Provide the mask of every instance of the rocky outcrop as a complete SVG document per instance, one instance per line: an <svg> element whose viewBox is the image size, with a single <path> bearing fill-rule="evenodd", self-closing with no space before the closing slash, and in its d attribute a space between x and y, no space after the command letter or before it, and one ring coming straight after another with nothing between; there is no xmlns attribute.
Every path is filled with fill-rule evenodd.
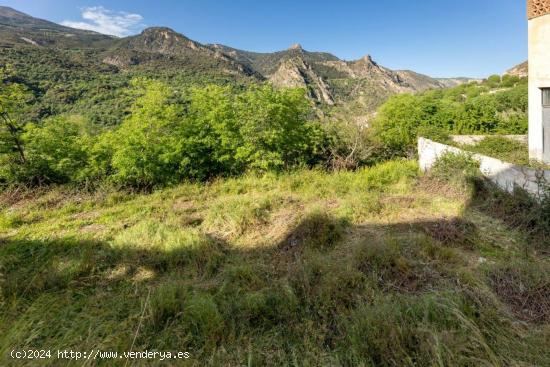
<svg viewBox="0 0 550 367"><path fill-rule="evenodd" d="M299 87L307 89L310 97L320 102L326 103L330 105L334 105L334 99L326 82L319 76L315 72L310 65L301 58L297 57L282 62L277 71L268 79L275 87Z"/></svg>
<svg viewBox="0 0 550 367"><path fill-rule="evenodd" d="M527 61L514 67L507 71L505 74L515 76L522 78L524 77L528 77L528 63Z"/></svg>
<svg viewBox="0 0 550 367"><path fill-rule="evenodd" d="M303 51L303 49L301 45L302 44L297 43L295 44L294 44L287 50L296 50Z"/></svg>
<svg viewBox="0 0 550 367"><path fill-rule="evenodd" d="M370 82L369 84L375 83L390 93L396 93L415 92L435 88L441 88L444 86L434 79L427 76L409 71L394 71L381 66L373 60L370 55L368 55L358 60L349 62L347 61L332 61L324 62L323 65L334 69L341 73L345 74L347 78L358 80L364 80Z"/></svg>
<svg viewBox="0 0 550 367"><path fill-rule="evenodd" d="M245 64L241 63L220 50L205 46L182 35L169 28L163 27L152 27L144 30L141 34L125 38L118 40L115 46L108 51L107 56L102 60L106 63L120 67L147 62L151 60L158 60L160 55L170 58L181 59L181 63L193 63L205 65L205 61L223 71L233 74L238 73L249 76L254 76L260 79L264 79L261 75L257 73ZM131 59L125 55L129 52L140 53Z"/></svg>

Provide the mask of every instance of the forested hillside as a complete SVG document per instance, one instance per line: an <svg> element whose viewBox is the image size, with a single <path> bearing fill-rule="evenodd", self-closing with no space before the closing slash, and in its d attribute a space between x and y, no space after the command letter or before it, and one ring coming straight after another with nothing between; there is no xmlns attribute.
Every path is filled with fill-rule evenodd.
<svg viewBox="0 0 550 367"><path fill-rule="evenodd" d="M11 65L18 82L25 85L33 94L33 106L26 117L35 123L42 118L67 112L76 113L100 125L114 125L121 122L130 105L123 92L134 77L151 77L162 80L173 88L181 90L191 85L203 85L209 83L238 86L263 83L267 80L280 87L299 87L307 90L309 98L316 103L319 110L326 110L333 105L343 110L358 123L362 123L369 118L379 105L394 93L415 92L433 88L442 88L464 82L469 79L435 79L409 71L392 71L377 64L370 56L354 61L344 61L329 53L305 51L300 45L275 53L259 53L244 51L221 45L203 45L167 28L157 27L147 29L137 36L118 38L66 27L29 16L7 7L0 7L0 65Z"/></svg>
<svg viewBox="0 0 550 367"><path fill-rule="evenodd" d="M30 89L12 69L5 67L0 75L2 82L0 93L3 120L0 177L1 185L68 183L88 185L102 181L139 188L151 188L175 183L185 180L206 180L218 176L230 176L250 171L279 171L301 166L319 166L340 169L375 163L392 157L413 155L417 136L422 135L445 140L448 134L521 134L527 132L527 94L526 79L511 76L493 77L482 83L473 83L446 90L434 90L419 94L405 94L393 97L381 107L370 129L364 129L337 110L320 118L305 89L280 89L243 80L241 84L230 83L224 86L207 83L201 87L183 83L176 89L161 78L120 78L120 90L111 90L103 83L112 84L114 79L90 79L89 85L78 92L88 94L92 101L110 106L108 111L80 100L72 108L82 108L81 114L56 100L58 94L46 94L36 103L36 90ZM61 90L65 99L70 101L72 89ZM110 124L100 120L103 115L112 119ZM65 74L59 73L57 78L71 78ZM53 78L57 70L49 69ZM79 82L72 85L78 90Z"/></svg>

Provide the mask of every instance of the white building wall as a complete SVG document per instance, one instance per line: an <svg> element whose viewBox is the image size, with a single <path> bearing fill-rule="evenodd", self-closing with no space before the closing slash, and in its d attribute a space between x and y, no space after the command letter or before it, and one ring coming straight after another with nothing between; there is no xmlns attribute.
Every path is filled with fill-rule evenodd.
<svg viewBox="0 0 550 367"><path fill-rule="evenodd" d="M540 88L550 88L550 14L549 14L529 20L529 120L529 143L530 157L541 161L543 157L543 146L542 113L542 94Z"/></svg>

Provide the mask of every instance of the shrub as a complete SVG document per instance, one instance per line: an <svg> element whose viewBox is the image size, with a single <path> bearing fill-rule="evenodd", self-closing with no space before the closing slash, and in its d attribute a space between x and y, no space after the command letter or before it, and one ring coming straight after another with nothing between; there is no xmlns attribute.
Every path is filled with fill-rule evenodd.
<svg viewBox="0 0 550 367"><path fill-rule="evenodd" d="M530 165L528 150L527 146L523 143L506 138L504 137L492 136L484 139L478 143L472 146L466 146L465 149L515 164L526 165Z"/></svg>
<svg viewBox="0 0 550 367"><path fill-rule="evenodd" d="M309 120L311 111L303 90L276 90L269 86L259 87L240 92L230 87L211 86L191 89L185 114L181 105L172 103L170 91L163 83L140 80L133 84L141 90L141 96L132 108L132 114L113 135L113 155L111 164L114 171L113 180L122 185L149 188L173 183L185 179L205 180L218 175L240 174L248 170L280 170L302 165L313 165L320 161L327 138L318 124Z"/></svg>
<svg viewBox="0 0 550 367"><path fill-rule="evenodd" d="M463 85L443 91L429 91L415 95L399 95L391 97L385 104L381 106L376 117L373 122L373 137L388 149L400 155L409 155L414 151L417 137L421 135L438 140L446 140L446 134L523 134L527 132L527 79L506 79L506 85L510 85L510 89L502 89L500 76L495 76L481 84L474 83Z"/></svg>
<svg viewBox="0 0 550 367"><path fill-rule="evenodd" d="M118 185L149 190L156 187L174 184L185 179L206 180L216 176L241 174L247 171L280 171L300 166L314 166L326 159L326 151L329 141L326 131L314 120L311 105L303 89L287 89L277 90L268 85L251 87L242 90L232 87L209 86L190 89L184 98L162 82L141 78L132 81L128 94L135 100L128 116L117 128L106 131L100 128L98 136L91 134L92 129L86 120L79 117L60 116L33 125L22 122L0 124L0 163L0 182L9 183L40 184L96 181L104 178ZM25 105L26 95L23 89L3 82L0 94L2 121L8 121Z"/></svg>
<svg viewBox="0 0 550 367"><path fill-rule="evenodd" d="M120 184L142 188L150 188L160 184L168 184L176 182L181 177L177 176L178 169L177 156L175 156L177 137L173 134L179 125L180 112L177 106L168 103L171 93L167 86L159 82L140 79L133 81L133 86L142 94L133 105L130 117L124 121L114 134L112 142L113 152L111 164L114 170L113 181Z"/></svg>
<svg viewBox="0 0 550 367"><path fill-rule="evenodd" d="M301 221L301 222L292 232L283 243L284 246L289 248L296 247L301 247L317 249L328 249L333 248L342 237L344 229L347 223L341 220L334 219L325 212L320 211L314 211Z"/></svg>
<svg viewBox="0 0 550 367"><path fill-rule="evenodd" d="M381 162L391 160L403 154L383 144L378 140L373 138L370 129L360 126L353 122L337 120L338 121L327 121L323 126L328 137L327 157L326 166L334 171L356 169L362 166L371 166Z"/></svg>
<svg viewBox="0 0 550 367"><path fill-rule="evenodd" d="M481 173L479 169L479 163L473 159L469 154L458 154L448 153L439 158L432 167L429 173L430 177L443 182L448 183L455 187L463 190L468 189L473 190L472 181L477 178L481 177Z"/></svg>
<svg viewBox="0 0 550 367"><path fill-rule="evenodd" d="M503 191L490 182L484 181L476 187L475 204L477 208L494 216L502 220L511 227L519 230L525 233L530 239L529 243L535 248L546 252L550 251L550 192L548 188L545 192L541 192L540 202L523 189L516 187L513 194Z"/></svg>
<svg viewBox="0 0 550 367"><path fill-rule="evenodd" d="M25 153L25 161L21 162L8 158L0 174L7 181L12 183L33 184L42 184L80 182L86 179L87 150L92 139L90 133L91 127L86 120L79 116L60 116L46 120L41 124L28 124L21 135L21 140Z"/></svg>

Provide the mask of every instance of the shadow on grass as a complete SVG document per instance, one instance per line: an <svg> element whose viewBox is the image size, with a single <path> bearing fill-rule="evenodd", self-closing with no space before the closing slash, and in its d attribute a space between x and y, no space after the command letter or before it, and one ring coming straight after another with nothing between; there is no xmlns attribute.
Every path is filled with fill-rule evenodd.
<svg viewBox="0 0 550 367"><path fill-rule="evenodd" d="M509 229L518 230L525 234L532 245L532 249L539 251L542 254L550 255L550 196L537 200L531 196L524 190L518 187L515 188L512 195L499 189L492 183L481 179L474 179L472 182L474 186L474 194L469 202L468 206L498 220L502 221Z"/></svg>
<svg viewBox="0 0 550 367"><path fill-rule="evenodd" d="M514 318L540 324L548 322L550 310L540 303L531 309L519 301L523 294L539 302L550 283L542 268L534 273L528 264L518 268L490 266L488 275L471 268L464 274L467 261L460 254L474 250L479 231L473 223L461 218L379 225L355 226L320 211L305 217L291 229L282 241L266 248L242 249L210 234L203 234L189 246L184 245L166 251L150 248L114 245L108 242L64 238L47 240L0 238L0 300L6 308L2 319L13 328L0 343L3 349L15 343L25 347L25 340L57 340L62 334L60 319L72 315L83 331L113 320L127 329L111 331L121 339L115 346L129 348L136 334L136 349L191 348L206 365L235 364L250 360L259 365L291 364L297 354L305 356L312 365L321 364L322 356L331 356L336 364L407 365L409 360L424 366L438 359L450 365L484 361L492 365L520 360L536 364L550 357L538 349L538 344L514 344L519 339L517 327L511 325ZM482 201L486 193L479 191L467 205L496 216L490 203ZM92 334L82 346L109 345L110 335ZM105 294L100 300L110 298L108 303L79 304L75 299L79 297L92 298L99 293ZM47 296L59 301L57 310L43 309L39 300ZM30 322L18 333L12 330L43 315L50 315L42 328ZM510 314L487 294L488 288L512 309ZM137 317L144 319L142 328L136 333ZM354 233L354 243L347 243L350 233ZM84 313L97 315L87 318Z"/></svg>

